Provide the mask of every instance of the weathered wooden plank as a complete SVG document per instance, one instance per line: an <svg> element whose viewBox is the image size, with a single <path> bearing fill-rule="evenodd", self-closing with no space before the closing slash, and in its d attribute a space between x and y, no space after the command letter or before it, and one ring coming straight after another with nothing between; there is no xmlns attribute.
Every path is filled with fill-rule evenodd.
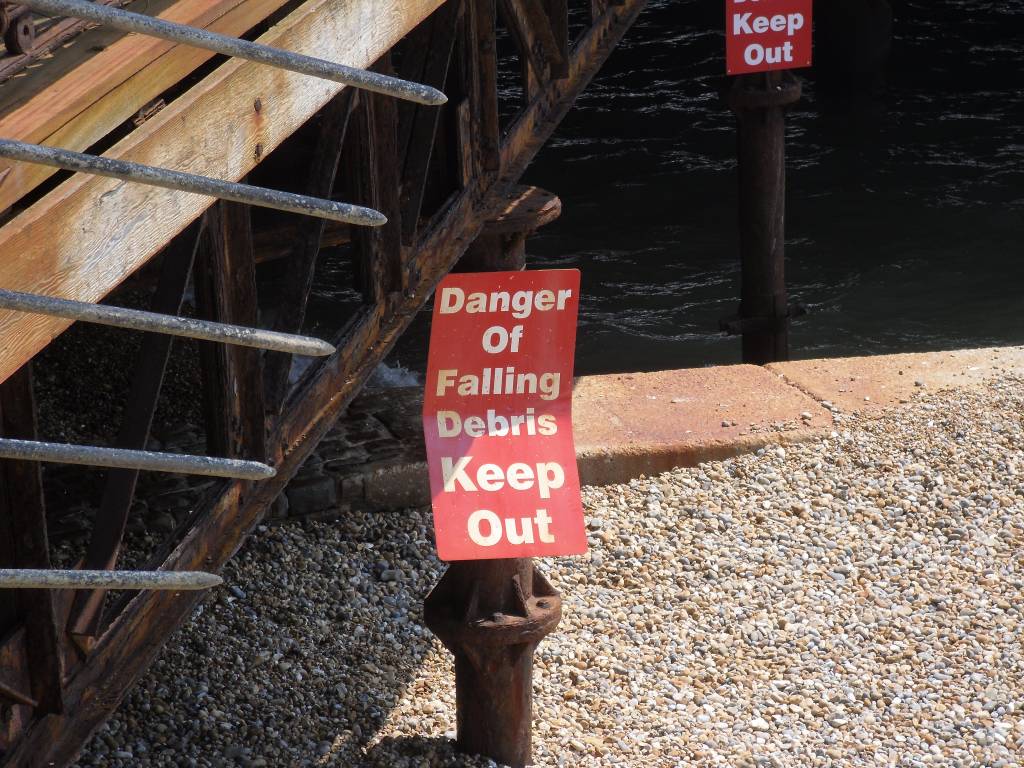
<svg viewBox="0 0 1024 768"><path fill-rule="evenodd" d="M561 55L560 62L552 64L552 76L558 78L562 78L568 75L569 53L569 17L568 0L543 0L550 23L555 43Z"/></svg>
<svg viewBox="0 0 1024 768"><path fill-rule="evenodd" d="M105 28L84 33L70 52L3 86L0 93L0 136L83 151L138 112L141 108L215 55L211 52L139 35L122 36ZM225 34L240 35L285 4L286 0L164 0L155 7L147 7L146 12L168 20L206 28ZM0 160L0 210L7 208L58 171L51 167L14 163L5 159ZM62 74L49 69L66 66L70 69Z"/></svg>
<svg viewBox="0 0 1024 768"><path fill-rule="evenodd" d="M99 300L153 255L212 203L211 198L76 174L0 229L0 248L6 256L0 263L0 285L6 288L87 301ZM108 151L105 155L232 180L245 176L263 154L272 150L342 89L341 85L248 62L229 61ZM261 37L262 42L366 68L439 5L441 0L309 0ZM10 341L0 349L0 380L4 379L69 325L66 321L0 312L0 338Z"/></svg>

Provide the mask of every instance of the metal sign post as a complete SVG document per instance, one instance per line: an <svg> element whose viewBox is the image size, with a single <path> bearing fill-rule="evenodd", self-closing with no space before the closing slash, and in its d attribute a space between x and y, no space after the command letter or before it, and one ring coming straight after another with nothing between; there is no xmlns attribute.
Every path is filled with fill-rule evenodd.
<svg viewBox="0 0 1024 768"><path fill-rule="evenodd" d="M530 558L584 553L587 546L571 430L572 366L580 274L573 269L542 272L484 272L450 275L437 289L424 415L438 551L451 567L425 601L425 623L455 656L458 747L465 752L482 754L511 767L528 765L531 757L533 651L561 619L561 599ZM522 267L518 238L504 238L484 266ZM534 227L523 225L523 236Z"/></svg>
<svg viewBox="0 0 1024 768"><path fill-rule="evenodd" d="M794 313L789 308L784 274L785 208L785 108L799 100L802 88L796 78L784 70L807 66L811 63L811 0L726 0L726 72L738 75L727 101L737 116L739 197L739 225L742 278L739 316L722 321L723 330L742 335L742 358L744 363L761 364L789 359L789 322Z"/></svg>

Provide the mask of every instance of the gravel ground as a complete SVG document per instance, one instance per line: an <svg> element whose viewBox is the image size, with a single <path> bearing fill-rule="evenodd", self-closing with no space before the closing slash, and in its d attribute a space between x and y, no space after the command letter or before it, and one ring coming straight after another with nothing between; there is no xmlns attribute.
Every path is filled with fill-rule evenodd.
<svg viewBox="0 0 1024 768"><path fill-rule="evenodd" d="M922 393L914 402L870 420L840 416L830 438L585 492L592 554L545 564L565 600L565 619L537 651L535 752L538 765L609 766L1024 766L1024 380L1007 380L975 393ZM457 757L451 748L454 708L450 660L421 624L421 601L442 570L432 551L428 510L391 515L355 514L335 523L292 524L260 531L226 570L227 586L214 593L87 748L80 765L169 766L425 766L489 764Z"/></svg>

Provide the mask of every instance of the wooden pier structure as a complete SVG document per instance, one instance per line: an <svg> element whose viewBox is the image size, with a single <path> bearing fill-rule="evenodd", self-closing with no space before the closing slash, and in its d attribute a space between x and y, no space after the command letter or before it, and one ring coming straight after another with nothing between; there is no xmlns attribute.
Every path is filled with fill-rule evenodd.
<svg viewBox="0 0 1024 768"><path fill-rule="evenodd" d="M432 87L448 96L443 106L418 103L154 37L34 15L22 3L0 3L8 55L0 59L0 139L56 148L365 207L384 214L387 223L375 228L274 211L190 192L0 158L0 290L98 304L141 270L152 275L150 311L176 317L192 287L199 319L293 335L301 331L322 243L340 246L354 268L362 302L329 341L331 349L291 382L291 353L203 341L200 357L208 455L269 466L266 479L216 479L189 517L138 569L216 573L238 548L450 270L485 227L522 196L516 182L646 3L642 0L154 0L142 3L98 2ZM202 591L0 590L0 766L67 766L202 598ZM0 437L19 442L38 439L31 361L73 322L67 316L0 309ZM0 569L51 569L40 464L8 458L0 460ZM142 340L114 447L136 453L145 450L171 347L170 336L150 331ZM117 465L108 475L80 570L117 569L139 466ZM257 266L268 259L289 260L273 305L256 291Z"/></svg>

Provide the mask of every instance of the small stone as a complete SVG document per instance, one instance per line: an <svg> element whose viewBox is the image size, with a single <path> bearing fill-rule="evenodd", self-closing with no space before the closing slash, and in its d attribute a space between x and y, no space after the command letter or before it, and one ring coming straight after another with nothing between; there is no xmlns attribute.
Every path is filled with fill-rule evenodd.
<svg viewBox="0 0 1024 768"><path fill-rule="evenodd" d="M752 729L759 731L768 731L770 728L770 724L766 720L761 717L756 717L751 720L749 724Z"/></svg>

